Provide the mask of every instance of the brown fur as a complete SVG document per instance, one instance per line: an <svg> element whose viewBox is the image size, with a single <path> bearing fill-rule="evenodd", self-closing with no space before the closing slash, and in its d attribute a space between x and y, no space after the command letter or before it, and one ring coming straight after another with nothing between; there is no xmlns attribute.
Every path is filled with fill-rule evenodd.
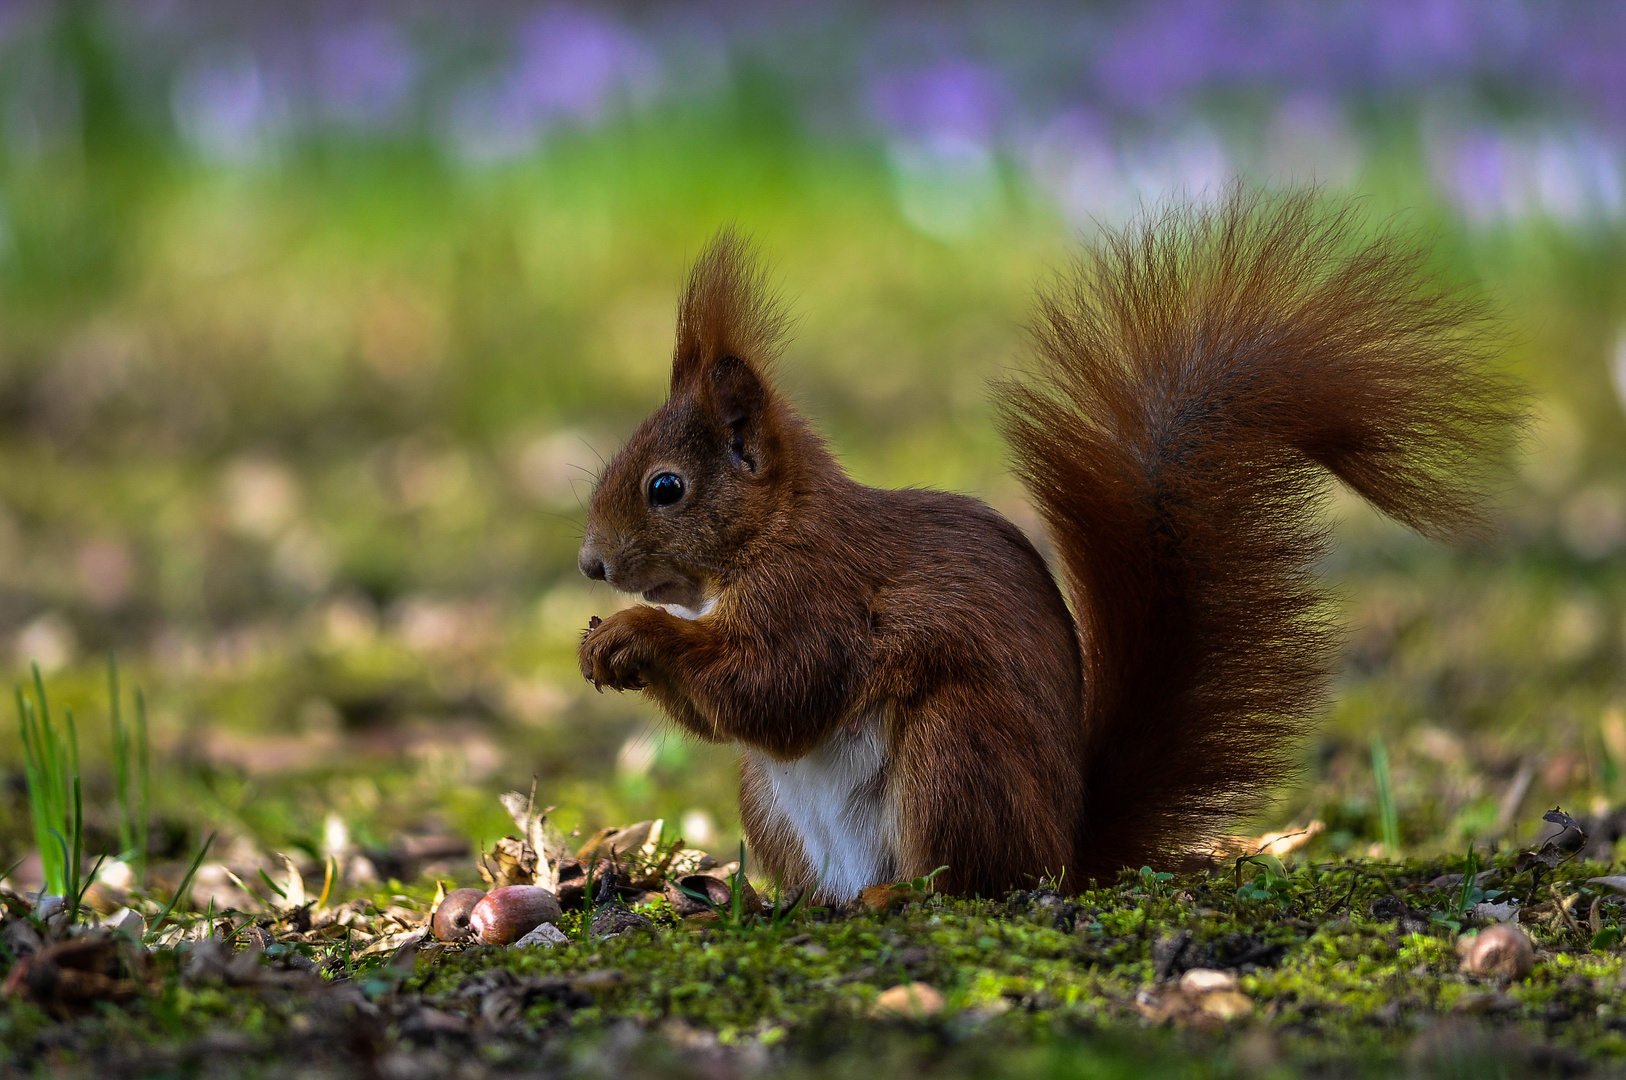
<svg viewBox="0 0 1626 1080"><path fill-rule="evenodd" d="M762 770L840 745L875 724L886 756L869 797L888 808L886 851L869 872L893 880L947 866L943 887L989 895L1063 873L1067 884L1186 852L1270 794L1322 699L1331 644L1311 569L1328 539L1318 514L1330 472L1395 517L1438 537L1473 526L1483 468L1504 447L1514 414L1508 387L1481 371L1477 308L1425 283L1416 251L1392 237L1357 245L1348 209L1322 213L1307 195L1269 203L1237 193L1214 212L1176 210L1109 238L1041 301L1035 375L1000 388L999 405L1017 469L1047 522L1078 623L1043 560L1017 528L974 499L934 492L877 490L853 483L767 379L786 324L742 242L725 231L695 265L680 312L670 395L607 467L593 495L582 568L654 601L716 608L692 621L649 606L619 611L583 637L582 674L599 685L644 689L682 726L702 738L742 745L741 816L760 865L804 886L819 877ZM688 492L678 505L657 508L645 495L652 475L680 472Z"/></svg>

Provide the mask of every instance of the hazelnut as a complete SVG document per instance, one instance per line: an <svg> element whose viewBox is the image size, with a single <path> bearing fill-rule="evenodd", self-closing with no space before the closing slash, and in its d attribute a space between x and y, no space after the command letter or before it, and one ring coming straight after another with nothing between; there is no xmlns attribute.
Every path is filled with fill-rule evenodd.
<svg viewBox="0 0 1626 1080"><path fill-rule="evenodd" d="M875 1016L920 1020L936 1016L943 1011L946 1002L942 993L927 983L917 981L907 984L900 984L882 992L875 1001L871 1011Z"/></svg>
<svg viewBox="0 0 1626 1080"><path fill-rule="evenodd" d="M555 922L563 915L555 893L538 886L514 885L494 889L475 904L470 916L469 925L476 940L485 945L507 945L528 933L544 922Z"/></svg>
<svg viewBox="0 0 1626 1080"><path fill-rule="evenodd" d="M466 940L471 934L470 919L474 907L487 895L480 890L469 888L460 888L447 893L435 910L432 925L435 939L445 942L458 942Z"/></svg>
<svg viewBox="0 0 1626 1080"><path fill-rule="evenodd" d="M1474 974L1493 975L1505 983L1520 980L1532 974L1534 964L1534 952L1529 938L1516 926L1506 923L1498 923L1485 928L1476 936L1459 939L1457 946L1462 970Z"/></svg>

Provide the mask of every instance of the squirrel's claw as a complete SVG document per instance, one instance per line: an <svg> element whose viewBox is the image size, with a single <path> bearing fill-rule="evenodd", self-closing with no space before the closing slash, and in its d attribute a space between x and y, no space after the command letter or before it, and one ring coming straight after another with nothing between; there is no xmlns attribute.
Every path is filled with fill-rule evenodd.
<svg viewBox="0 0 1626 1080"><path fill-rule="evenodd" d="M607 620L594 616L590 620L578 650L578 660L582 676L602 695L606 686L621 692L627 690L644 690L646 685L633 658L634 634L623 622Z"/></svg>

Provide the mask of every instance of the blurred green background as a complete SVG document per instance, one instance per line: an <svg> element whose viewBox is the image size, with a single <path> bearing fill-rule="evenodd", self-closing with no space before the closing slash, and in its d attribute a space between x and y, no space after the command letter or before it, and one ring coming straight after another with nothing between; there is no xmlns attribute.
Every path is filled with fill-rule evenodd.
<svg viewBox="0 0 1626 1080"><path fill-rule="evenodd" d="M991 425L986 383L1020 360L1032 289L1098 228L1172 194L1203 198L1237 175L1271 187L1315 181L1433 239L1439 273L1487 294L1505 315L1506 363L1534 388L1536 423L1506 489L1499 537L1470 553L1435 549L1341 502L1341 544L1329 567L1352 632L1334 711L1306 750L1306 776L1264 826L1321 817L1327 851L1364 852L1378 837L1368 743L1375 732L1389 745L1407 846L1432 849L1527 830L1541 803L1604 809L1626 798L1626 435L1621 404L1626 376L1626 33L1612 3L1241 3L947 6L352 4L289 8L153 0L149 3L0 5L0 655L18 682L33 660L80 718L93 851L112 846L103 665L112 649L152 705L157 856L177 857L214 829L229 857L322 848L334 818L363 846L387 848L409 833L460 833L488 842L509 828L495 793L531 783L569 829L664 815L696 842L724 851L737 838L731 753L677 737L637 695L594 695L575 675L574 644L587 619L623 602L574 570L583 503L599 463L663 395L677 283L708 234L730 221L757 237L800 318L783 377L861 480L969 491L1035 529ZM19 744L10 724L0 738L0 862L27 849Z"/></svg>

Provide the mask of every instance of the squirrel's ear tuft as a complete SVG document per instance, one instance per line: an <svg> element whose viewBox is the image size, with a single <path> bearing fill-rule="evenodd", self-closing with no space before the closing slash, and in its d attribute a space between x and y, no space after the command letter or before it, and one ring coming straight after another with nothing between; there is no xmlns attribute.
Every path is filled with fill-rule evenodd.
<svg viewBox="0 0 1626 1080"><path fill-rule="evenodd" d="M767 388L758 373L744 360L730 354L721 357L713 364L709 373L707 395L714 404L718 421L723 433L730 456L736 465L751 473L758 472L762 464L763 429L768 400Z"/></svg>
<svg viewBox="0 0 1626 1080"><path fill-rule="evenodd" d="M675 392L731 357L748 369L761 387L769 369L783 347L791 323L768 282L752 244L731 227L723 227L712 239L693 264L679 308L671 387Z"/></svg>

